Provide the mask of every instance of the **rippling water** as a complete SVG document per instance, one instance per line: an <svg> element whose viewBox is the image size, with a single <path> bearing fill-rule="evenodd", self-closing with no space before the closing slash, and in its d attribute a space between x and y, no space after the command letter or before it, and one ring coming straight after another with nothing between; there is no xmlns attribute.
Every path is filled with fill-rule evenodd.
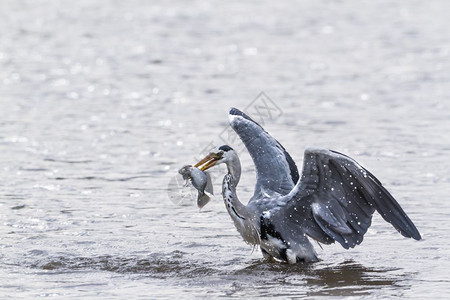
<svg viewBox="0 0 450 300"><path fill-rule="evenodd" d="M386 297L445 298L450 291L449 261L450 191L449 161L450 141L450 37L447 1L290 1L243 3L236 1L198 1L188 4L182 1L19 1L0 1L0 283L0 298L52 297L122 299L126 298L261 297ZM300 166L305 147L313 145L331 148L350 155L376 175L395 196L418 227L424 239L419 242L403 238L376 214L363 244L348 251L337 245L316 247L322 262L311 265L290 266L263 262L258 249L252 249L241 240L223 206L220 194L200 212L189 199L176 201L168 190L180 165L194 162L209 145L221 143L229 106L254 109L258 102L252 102L262 90L280 108L276 118L266 119L265 127L283 144ZM238 193L243 200L252 196L255 170L247 153L242 152L243 173ZM220 191L221 170L216 170L216 191Z"/></svg>

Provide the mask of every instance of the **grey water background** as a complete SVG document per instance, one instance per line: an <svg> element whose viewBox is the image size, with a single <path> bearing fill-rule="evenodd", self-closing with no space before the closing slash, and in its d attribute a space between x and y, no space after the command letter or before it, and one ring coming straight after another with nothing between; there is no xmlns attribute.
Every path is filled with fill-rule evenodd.
<svg viewBox="0 0 450 300"><path fill-rule="evenodd" d="M450 174L450 36L449 1L223 1L0 1L0 299L48 297L89 299L231 297L324 298L328 297L369 298L446 298L450 292ZM349 154L376 175L395 196L422 233L422 242L405 239L377 214L362 244L348 251L337 245L315 247L322 261L308 266L291 266L262 262L260 252L243 243L222 204L219 179L215 182L216 198L200 212L188 198L177 204L169 198L179 191L167 190L180 166L194 162L209 144L221 144L220 134L226 128L228 107L247 108L262 90L281 109L282 115L265 121L265 128L285 146L300 168L304 149L313 144ZM250 157L242 152L243 173L238 191L243 202L251 196L256 175ZM224 169L212 172L220 179Z"/></svg>

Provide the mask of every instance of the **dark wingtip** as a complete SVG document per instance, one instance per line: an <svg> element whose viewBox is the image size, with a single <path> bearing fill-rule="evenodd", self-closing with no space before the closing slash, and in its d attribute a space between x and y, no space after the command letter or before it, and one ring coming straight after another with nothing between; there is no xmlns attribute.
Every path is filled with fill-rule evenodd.
<svg viewBox="0 0 450 300"><path fill-rule="evenodd" d="M409 230L397 229L399 231L401 235L407 238L411 238L418 241L422 239L421 235L420 234L416 228L415 229L415 226L413 230Z"/></svg>
<svg viewBox="0 0 450 300"><path fill-rule="evenodd" d="M236 108L232 107L231 106L229 113L230 115L241 116L245 118L246 119L252 120L251 119L251 118L243 112L240 110Z"/></svg>
<svg viewBox="0 0 450 300"><path fill-rule="evenodd" d="M229 114L234 115L238 115L242 113L240 110L234 107L230 107Z"/></svg>
<svg viewBox="0 0 450 300"><path fill-rule="evenodd" d="M261 127L263 127L255 121L250 117L242 111L236 108L232 107L231 106L229 113L230 116L239 116L256 124Z"/></svg>
<svg viewBox="0 0 450 300"><path fill-rule="evenodd" d="M413 227L411 231L412 231L411 234L411 236L413 239L418 241L422 239L421 235L416 227L413 224Z"/></svg>

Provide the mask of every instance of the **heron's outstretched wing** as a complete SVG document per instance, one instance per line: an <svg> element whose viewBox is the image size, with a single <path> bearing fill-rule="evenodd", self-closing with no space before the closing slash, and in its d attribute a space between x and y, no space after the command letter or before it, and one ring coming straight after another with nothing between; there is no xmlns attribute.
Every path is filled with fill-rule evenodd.
<svg viewBox="0 0 450 300"><path fill-rule="evenodd" d="M231 108L229 113L230 125L243 142L252 158L256 168L257 179L254 194L252 199L256 199L273 196L275 192L282 195L288 194L296 184L299 178L297 167L291 157L281 144L276 140L259 125L243 112L235 108Z"/></svg>
<svg viewBox="0 0 450 300"><path fill-rule="evenodd" d="M361 243L364 235L371 224L371 218L376 209L387 222L388 222L404 236L420 240L421 236L417 229L398 203L374 176L349 157L337 152L323 149L316 149L310 148L305 151L303 170L301 180L286 198L290 198L283 207L270 216L272 223L283 222L277 228L284 228L285 235L304 233L321 242L328 244L338 241L343 247L347 249Z"/></svg>

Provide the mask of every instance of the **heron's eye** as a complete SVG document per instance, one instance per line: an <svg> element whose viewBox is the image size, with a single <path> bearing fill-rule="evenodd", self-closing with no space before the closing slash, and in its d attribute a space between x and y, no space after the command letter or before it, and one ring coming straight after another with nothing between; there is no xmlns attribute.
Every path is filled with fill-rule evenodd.
<svg viewBox="0 0 450 300"><path fill-rule="evenodd" d="M220 151L216 154L220 157L222 157L224 153L223 151Z"/></svg>

